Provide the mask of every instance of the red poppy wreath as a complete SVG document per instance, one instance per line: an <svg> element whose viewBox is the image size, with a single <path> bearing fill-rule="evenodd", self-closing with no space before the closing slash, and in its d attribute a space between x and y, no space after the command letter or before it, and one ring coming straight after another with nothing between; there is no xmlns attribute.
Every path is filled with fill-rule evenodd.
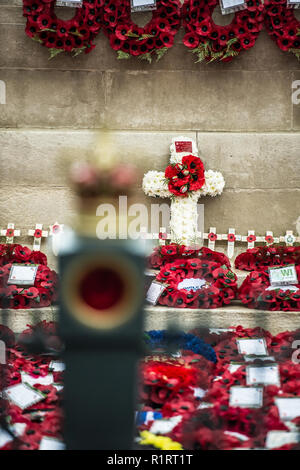
<svg viewBox="0 0 300 470"><path fill-rule="evenodd" d="M300 246L265 246L261 247L256 247L240 254L236 257L235 264L236 269L250 271L263 269L267 266L283 266L291 264L300 265Z"/></svg>
<svg viewBox="0 0 300 470"><path fill-rule="evenodd" d="M264 310L279 311L279 310L286 311L300 311L300 282L294 286L287 286L287 289L279 288L270 288L269 274L267 269L264 271L252 271L244 281L239 289L239 298L246 307ZM300 266L296 266L298 281L300 278Z"/></svg>
<svg viewBox="0 0 300 470"><path fill-rule="evenodd" d="M56 272L51 270L47 265L47 257L41 251L32 251L27 247L16 244L0 244L0 308L26 309L36 307L48 307L53 301L57 300L57 288L58 278ZM8 280L12 264L17 264L30 265L34 264L38 266L35 282L33 286L26 287L18 285L8 284Z"/></svg>
<svg viewBox="0 0 300 470"><path fill-rule="evenodd" d="M154 248L153 252L148 259L148 264L149 268L155 269L179 259L185 260L187 259L199 257L203 262L209 261L213 261L218 263L223 264L230 268L230 262L227 256L220 252L216 252L206 247L199 247L195 246L191 247L184 245L179 245L174 243L170 243L172 244L159 246Z"/></svg>
<svg viewBox="0 0 300 470"><path fill-rule="evenodd" d="M182 42L197 56L196 62L206 61L211 62L218 60L225 62L229 62L242 51L253 47L260 31L263 25L263 6L260 0L246 0L247 8L236 12L233 20L229 25L223 26L216 25L212 19L212 15L215 8L220 2L217 0L185 0L182 10L183 23L186 33Z"/></svg>
<svg viewBox="0 0 300 470"><path fill-rule="evenodd" d="M175 36L180 27L180 2L177 0L157 0L157 9L152 11L152 19L143 27L139 27L131 20L130 5L130 0L105 0L104 4L103 27L104 32L109 39L112 48L117 51L119 59L128 59L132 56L136 56L151 63L155 55L158 61L173 44Z"/></svg>
<svg viewBox="0 0 300 470"><path fill-rule="evenodd" d="M23 0L23 14L27 19L27 23L25 31L27 35L44 46L50 49L50 59L63 51L72 53L75 57L82 52L89 53L95 46L92 42L99 32L102 24L101 8L103 0L83 0L83 4L81 8L77 8L75 16L71 19L66 21L59 19L54 11L56 0Z"/></svg>
<svg viewBox="0 0 300 470"><path fill-rule="evenodd" d="M160 282L166 284L166 288L162 293L159 299L159 304L172 307L187 308L215 308L220 307L225 304L229 304L235 298L237 290L237 280L236 275L225 266L213 261L205 262L197 258L185 260L178 260L162 267L156 279Z"/></svg>
<svg viewBox="0 0 300 470"><path fill-rule="evenodd" d="M293 8L288 8L287 5L286 0L265 0L264 4L265 10L265 25L269 35L276 43L281 50L291 52L300 60L300 38L299 34L300 30L300 21L295 18Z"/></svg>

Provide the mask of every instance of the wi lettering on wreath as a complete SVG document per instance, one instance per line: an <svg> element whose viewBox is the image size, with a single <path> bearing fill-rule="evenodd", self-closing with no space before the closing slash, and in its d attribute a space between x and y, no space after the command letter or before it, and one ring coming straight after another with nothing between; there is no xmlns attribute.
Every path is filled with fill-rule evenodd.
<svg viewBox="0 0 300 470"><path fill-rule="evenodd" d="M5 105L6 103L6 83L2 80L0 80L0 104Z"/></svg>

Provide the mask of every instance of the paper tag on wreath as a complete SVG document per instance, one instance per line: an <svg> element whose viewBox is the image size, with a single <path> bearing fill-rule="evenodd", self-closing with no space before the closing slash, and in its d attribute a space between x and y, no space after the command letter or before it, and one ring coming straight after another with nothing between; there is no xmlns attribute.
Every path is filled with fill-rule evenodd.
<svg viewBox="0 0 300 470"><path fill-rule="evenodd" d="M155 10L157 9L156 0L130 0L131 12Z"/></svg>
<svg viewBox="0 0 300 470"><path fill-rule="evenodd" d="M8 284L28 286L32 286L34 285L37 272L38 268L38 265L13 264L11 267L8 281L7 282Z"/></svg>
<svg viewBox="0 0 300 470"><path fill-rule="evenodd" d="M150 286L150 287L147 292L146 299L150 304L155 305L156 305L160 296L165 289L166 287L164 284L160 283L157 281L153 281Z"/></svg>
<svg viewBox="0 0 300 470"><path fill-rule="evenodd" d="M279 412L280 418L284 421L291 421L296 418L300 416L300 398L298 397L278 397L274 399Z"/></svg>
<svg viewBox="0 0 300 470"><path fill-rule="evenodd" d="M258 408L262 406L263 402L263 387L244 387L234 386L230 388L230 395L229 406L237 407L254 408Z"/></svg>
<svg viewBox="0 0 300 470"><path fill-rule="evenodd" d="M184 289L190 291L195 291L200 290L200 289L209 287L209 285L205 279L195 278L186 278L178 284L178 288L179 290Z"/></svg>
<svg viewBox="0 0 300 470"><path fill-rule="evenodd" d="M246 381L247 385L273 385L280 386L280 382L279 369L277 364L271 364L273 365L257 366L246 366Z"/></svg>
<svg viewBox="0 0 300 470"><path fill-rule="evenodd" d="M56 6L72 7L81 8L83 5L83 0L56 0Z"/></svg>
<svg viewBox="0 0 300 470"><path fill-rule="evenodd" d="M237 11L243 10L247 8L247 5L245 0L219 0L220 4L220 7L222 15L233 13Z"/></svg>
<svg viewBox="0 0 300 470"><path fill-rule="evenodd" d="M298 279L295 265L286 265L288 266L278 267L270 267L268 271L269 271L269 278L271 286L274 287L286 286L296 284L298 284Z"/></svg>
<svg viewBox="0 0 300 470"><path fill-rule="evenodd" d="M19 383L20 384L6 388L3 393L3 396L23 410L45 399L45 395L38 390L33 388L27 384Z"/></svg>
<svg viewBox="0 0 300 470"><path fill-rule="evenodd" d="M249 355L264 356L268 355L268 352L266 347L266 343L264 338L239 338L235 341L237 342L238 350L239 354L244 355Z"/></svg>
<svg viewBox="0 0 300 470"><path fill-rule="evenodd" d="M192 153L192 142L187 140L188 141L175 141L175 147L176 153L181 153L183 152Z"/></svg>
<svg viewBox="0 0 300 470"><path fill-rule="evenodd" d="M298 0L287 0L287 7L290 8L300 8L300 1Z"/></svg>

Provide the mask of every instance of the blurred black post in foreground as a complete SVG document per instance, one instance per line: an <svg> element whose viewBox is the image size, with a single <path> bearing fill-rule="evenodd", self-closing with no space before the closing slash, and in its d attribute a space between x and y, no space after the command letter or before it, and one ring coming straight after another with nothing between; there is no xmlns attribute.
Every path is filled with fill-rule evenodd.
<svg viewBox="0 0 300 470"><path fill-rule="evenodd" d="M61 287L59 324L60 334L65 344L65 362L66 366L64 399L65 405L65 433L64 437L67 449L116 450L131 450L133 443L134 421L136 407L135 400L137 389L137 367L142 347L144 288L144 257L138 250L138 242L126 239L126 234L119 237L120 226L124 227L125 220L120 220L121 216L118 212L119 196L128 196L134 187L137 175L134 169L127 165L115 163L107 136L102 135L96 151L90 160L73 164L71 170L71 181L79 200L79 214L76 237L62 250L59 259L59 269L61 280ZM101 204L112 208L108 226L113 228L111 234L107 233L105 239L99 231L99 208Z"/></svg>
<svg viewBox="0 0 300 470"><path fill-rule="evenodd" d="M127 450L131 449L133 442L135 399L137 391L137 364L141 351L143 324L143 278L144 266L143 259L132 251L127 241L80 239L73 251L60 257L61 291L61 304L59 320L61 335L65 343L65 362L66 366L64 395L65 409L65 440L67 449L103 449Z"/></svg>

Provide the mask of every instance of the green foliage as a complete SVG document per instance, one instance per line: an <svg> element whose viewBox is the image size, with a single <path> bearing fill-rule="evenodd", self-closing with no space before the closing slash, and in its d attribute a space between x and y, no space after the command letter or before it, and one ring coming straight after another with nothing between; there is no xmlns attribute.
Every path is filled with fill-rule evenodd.
<svg viewBox="0 0 300 470"><path fill-rule="evenodd" d="M152 57L151 53L144 53L146 54L142 54L138 56L138 59L141 60L145 60L149 62L150 63L152 63Z"/></svg>
<svg viewBox="0 0 300 470"><path fill-rule="evenodd" d="M43 44L43 41L41 39L40 40L38 36L35 36L31 38L33 39L33 40L41 44Z"/></svg>
<svg viewBox="0 0 300 470"><path fill-rule="evenodd" d="M289 52L293 53L297 58L300 62L300 49L291 48L290 50L289 48Z"/></svg>
<svg viewBox="0 0 300 470"><path fill-rule="evenodd" d="M132 32L133 31L128 31L126 34L126 36L134 38L139 38L141 37L137 34Z"/></svg>
<svg viewBox="0 0 300 470"><path fill-rule="evenodd" d="M159 49L155 51L157 56L157 61L156 59L157 63L164 55L167 52L168 48L166 47Z"/></svg>
<svg viewBox="0 0 300 470"><path fill-rule="evenodd" d="M128 59L130 58L130 54L119 50L118 52L117 50L117 58L120 59Z"/></svg>
<svg viewBox="0 0 300 470"><path fill-rule="evenodd" d="M60 49L52 48L51 47L50 52L49 60L51 60L59 54L65 51L63 50L65 49Z"/></svg>
<svg viewBox="0 0 300 470"><path fill-rule="evenodd" d="M75 57L81 54L86 48L86 46L81 47L83 48L75 48L72 50L73 56L74 57Z"/></svg>

